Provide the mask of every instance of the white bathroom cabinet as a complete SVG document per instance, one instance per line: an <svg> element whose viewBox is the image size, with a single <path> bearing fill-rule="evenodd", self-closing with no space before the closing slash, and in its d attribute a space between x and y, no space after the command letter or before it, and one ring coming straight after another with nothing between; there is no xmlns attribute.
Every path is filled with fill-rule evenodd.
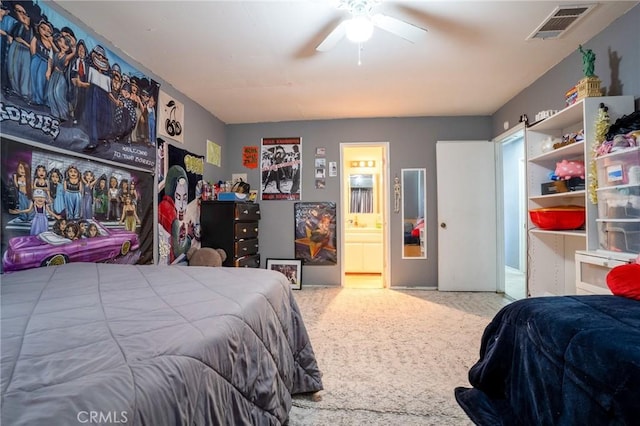
<svg viewBox="0 0 640 426"><path fill-rule="evenodd" d="M374 230L365 230L358 229L354 230L346 230L345 235L345 272L350 273L381 273L383 270L383 266L378 260L383 258L382 232L378 229Z"/></svg>
<svg viewBox="0 0 640 426"><path fill-rule="evenodd" d="M544 208L571 205L584 206L586 211L586 222L583 229L564 231L543 230L537 228L528 217L528 288L529 296L576 294L576 251L594 250L598 248L598 236L596 222L598 211L597 206L589 201L589 164L591 160L599 107L602 102L607 108L613 124L617 118L634 111L634 96L618 96L616 97L591 97L583 99L542 121L535 123L526 129L526 164L528 209ZM584 160L585 166L586 190L582 190L543 195L541 184L550 181L550 174L556 170L556 163L566 160ZM545 150L545 144L549 144L549 139L556 141L561 140L564 135L582 131L585 139L557 149Z"/></svg>

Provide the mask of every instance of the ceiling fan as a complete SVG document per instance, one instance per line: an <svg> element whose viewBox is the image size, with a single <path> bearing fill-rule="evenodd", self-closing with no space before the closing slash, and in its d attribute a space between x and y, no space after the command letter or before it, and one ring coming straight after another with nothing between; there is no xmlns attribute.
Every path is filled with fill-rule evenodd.
<svg viewBox="0 0 640 426"><path fill-rule="evenodd" d="M347 10L351 15L350 19L342 20L316 48L317 51L324 52L330 50L341 40L346 36L351 41L357 43L362 43L368 40L371 36L375 27L376 27L398 36L410 42L415 43L427 30L414 25L402 20L380 13L373 13L374 6L382 0L336 0L337 8Z"/></svg>

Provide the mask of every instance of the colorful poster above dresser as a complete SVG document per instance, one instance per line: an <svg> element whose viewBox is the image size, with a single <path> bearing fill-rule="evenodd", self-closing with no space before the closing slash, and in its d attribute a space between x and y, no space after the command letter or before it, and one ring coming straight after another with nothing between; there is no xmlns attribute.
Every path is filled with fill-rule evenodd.
<svg viewBox="0 0 640 426"><path fill-rule="evenodd" d="M263 138L261 149L261 200L301 200L301 182L300 178L302 165L301 138Z"/></svg>
<svg viewBox="0 0 640 426"><path fill-rule="evenodd" d="M94 157L153 171L156 161L156 106L159 89L159 84L129 64L82 29L59 14L46 2L21 1L9 3L9 14L2 17L2 28L9 36L2 35L0 69L1 73L0 114L2 134L60 149L88 154Z"/></svg>
<svg viewBox="0 0 640 426"><path fill-rule="evenodd" d="M337 261L336 234L336 202L296 202L294 206L295 230L295 259L302 259L305 265L335 265Z"/></svg>
<svg viewBox="0 0 640 426"><path fill-rule="evenodd" d="M166 173L158 188L158 210L159 264L171 264L186 261L186 254L191 247L200 247L200 207L205 156L197 155L169 144L165 144L165 153L167 157L167 168Z"/></svg>
<svg viewBox="0 0 640 426"><path fill-rule="evenodd" d="M146 264L153 261L153 177L150 173L70 156L2 138L0 150L2 191L1 233L2 271L6 272L74 262Z"/></svg>

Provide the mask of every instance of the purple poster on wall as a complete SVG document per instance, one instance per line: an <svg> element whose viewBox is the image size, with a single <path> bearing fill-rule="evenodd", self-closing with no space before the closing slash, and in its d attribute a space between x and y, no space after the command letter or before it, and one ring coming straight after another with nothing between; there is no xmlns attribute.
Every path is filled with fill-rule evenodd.
<svg viewBox="0 0 640 426"><path fill-rule="evenodd" d="M81 27L70 22L59 14L45 2L17 1L4 3L9 7L8 14L3 15L1 23L3 29L0 65L1 76L0 107L0 121L3 135L75 152L89 154L93 157L153 170L156 162L156 107L159 90L159 84L130 65L84 31Z"/></svg>
<svg viewBox="0 0 640 426"><path fill-rule="evenodd" d="M1 144L2 195L1 230L2 273L32 268L76 262L122 263L133 264L151 263L153 256L153 177L150 173L128 169L48 151L2 138Z"/></svg>

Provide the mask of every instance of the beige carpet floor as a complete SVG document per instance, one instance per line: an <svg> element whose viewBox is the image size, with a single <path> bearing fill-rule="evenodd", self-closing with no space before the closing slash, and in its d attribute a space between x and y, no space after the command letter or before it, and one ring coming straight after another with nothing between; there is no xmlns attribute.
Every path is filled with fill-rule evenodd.
<svg viewBox="0 0 640 426"><path fill-rule="evenodd" d="M480 341L483 330L498 310L510 301L496 293L468 293L409 290L324 288L303 286L302 290L293 292L302 312L323 377L324 390L319 393L320 402L305 396L295 397L290 415L290 425L352 425L385 426L468 425L472 424L455 400L453 391L456 386L469 386L467 376L469 368L478 360Z"/></svg>

